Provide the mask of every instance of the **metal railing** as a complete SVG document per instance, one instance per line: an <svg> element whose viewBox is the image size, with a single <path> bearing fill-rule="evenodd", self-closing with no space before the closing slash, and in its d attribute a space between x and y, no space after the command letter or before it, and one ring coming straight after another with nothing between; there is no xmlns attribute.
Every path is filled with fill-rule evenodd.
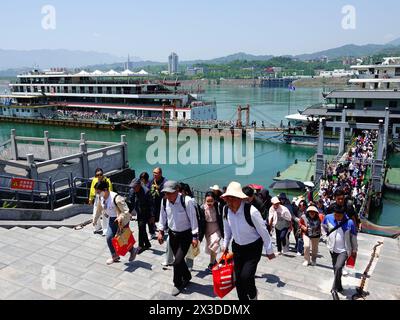
<svg viewBox="0 0 400 320"><path fill-rule="evenodd" d="M12 181L13 177L2 175L0 175L0 201L7 203L13 203L19 205L40 205L48 207L52 207L52 201L53 197L51 187L51 179L48 181L38 180L34 180L34 186L33 190L16 190L12 188Z"/></svg>

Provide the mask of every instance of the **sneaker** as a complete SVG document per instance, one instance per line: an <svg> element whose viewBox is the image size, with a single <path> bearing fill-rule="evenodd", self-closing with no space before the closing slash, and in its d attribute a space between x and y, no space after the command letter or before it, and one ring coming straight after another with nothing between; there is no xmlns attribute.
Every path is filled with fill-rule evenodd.
<svg viewBox="0 0 400 320"><path fill-rule="evenodd" d="M182 292L182 289L180 288L174 287L172 290L171 295L176 297L177 296Z"/></svg>
<svg viewBox="0 0 400 320"><path fill-rule="evenodd" d="M115 263L118 263L120 261L120 257L113 257L109 259L106 261L107 266L108 265L111 265Z"/></svg>
<svg viewBox="0 0 400 320"><path fill-rule="evenodd" d="M297 256L302 256L302 254L303 253L297 252Z"/></svg>
<svg viewBox="0 0 400 320"><path fill-rule="evenodd" d="M137 256L138 250L135 248L133 248L130 254L129 261L130 262L134 261L136 258L136 254Z"/></svg>
<svg viewBox="0 0 400 320"><path fill-rule="evenodd" d="M284 247L282 251L283 253L284 254L289 253L289 249L290 248Z"/></svg>
<svg viewBox="0 0 400 320"><path fill-rule="evenodd" d="M347 270L343 269L342 274L344 276L348 276L349 274Z"/></svg>
<svg viewBox="0 0 400 320"><path fill-rule="evenodd" d="M316 261L312 261L311 264L311 266L316 266Z"/></svg>
<svg viewBox="0 0 400 320"><path fill-rule="evenodd" d="M304 261L303 264L303 266L307 267L311 264L307 261Z"/></svg>
<svg viewBox="0 0 400 320"><path fill-rule="evenodd" d="M101 235L103 234L103 230L99 229L101 230L96 230L92 233L96 234Z"/></svg>

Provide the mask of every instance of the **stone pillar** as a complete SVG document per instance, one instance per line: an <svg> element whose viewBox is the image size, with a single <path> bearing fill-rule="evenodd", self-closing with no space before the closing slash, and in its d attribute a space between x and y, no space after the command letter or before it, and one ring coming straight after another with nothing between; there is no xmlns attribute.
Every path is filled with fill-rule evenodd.
<svg viewBox="0 0 400 320"><path fill-rule="evenodd" d="M37 169L36 164L34 159L34 155L30 154L27 154L27 163L29 167L29 174L28 172L29 177L27 178L34 180L39 180L38 172Z"/></svg>
<svg viewBox="0 0 400 320"><path fill-rule="evenodd" d="M81 133L81 136L80 143L86 144L86 140L87 142L86 138L86 134L85 133Z"/></svg>
<svg viewBox="0 0 400 320"><path fill-rule="evenodd" d="M49 133L50 132L46 131L44 133L44 144L46 160L50 160L52 159L51 150L51 146L49 140Z"/></svg>
<svg viewBox="0 0 400 320"><path fill-rule="evenodd" d="M324 174L324 152L323 154L324 148L324 135L325 123L325 119L321 119L320 121L319 128L319 135L317 152L316 161L316 168L315 181L317 184Z"/></svg>
<svg viewBox="0 0 400 320"><path fill-rule="evenodd" d="M343 126L340 130L340 134L339 149L339 155L341 155L344 153L345 149L345 132L346 130ZM342 113L342 123L344 124L346 123L347 113L347 107L345 106Z"/></svg>
<svg viewBox="0 0 400 320"><path fill-rule="evenodd" d="M89 172L89 164L87 152L87 147L86 143L81 143L80 145L80 149L82 165L82 178L88 179L90 177Z"/></svg>
<svg viewBox="0 0 400 320"><path fill-rule="evenodd" d="M129 168L129 161L127 143L127 139L126 135L121 135L121 145L123 150L122 151L123 159L121 167L122 169Z"/></svg>
<svg viewBox="0 0 400 320"><path fill-rule="evenodd" d="M17 130L13 129L11 131L11 146L12 160L18 160L19 156L18 154L18 150L16 138L16 131Z"/></svg>

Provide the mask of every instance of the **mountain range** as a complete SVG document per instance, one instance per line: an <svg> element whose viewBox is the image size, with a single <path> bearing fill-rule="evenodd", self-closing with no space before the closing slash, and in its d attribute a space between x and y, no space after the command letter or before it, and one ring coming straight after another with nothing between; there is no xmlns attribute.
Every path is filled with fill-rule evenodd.
<svg viewBox="0 0 400 320"><path fill-rule="evenodd" d="M121 57L111 54L92 51L64 50L28 50L24 51L18 50L8 50L0 49L0 76L13 76L21 71L31 69L35 67L43 69L55 67L99 69L104 69L123 66L128 57ZM357 45L351 44L331 49L308 54L303 54L289 57L305 60L315 59L324 56L333 59L344 57L358 57L389 53L393 51L400 51L400 37L386 44L377 44ZM265 61L273 58L273 55L254 55L242 52L209 60L203 60L181 61L181 65L191 65L199 63L216 64L225 64L236 60L259 61ZM131 57L131 68L139 68L151 65L165 65L167 62L146 61L138 57Z"/></svg>

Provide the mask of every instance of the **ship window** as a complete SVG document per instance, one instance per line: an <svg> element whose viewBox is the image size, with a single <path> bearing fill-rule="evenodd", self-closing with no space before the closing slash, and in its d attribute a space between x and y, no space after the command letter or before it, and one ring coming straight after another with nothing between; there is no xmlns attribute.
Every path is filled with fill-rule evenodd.
<svg viewBox="0 0 400 320"><path fill-rule="evenodd" d="M19 109L16 109L16 112L19 112Z"/></svg>
<svg viewBox="0 0 400 320"><path fill-rule="evenodd" d="M98 87L97 90L98 94L102 94L103 90L103 88L102 87Z"/></svg>
<svg viewBox="0 0 400 320"><path fill-rule="evenodd" d="M397 108L397 101L390 101L389 104L389 108Z"/></svg>
<svg viewBox="0 0 400 320"><path fill-rule="evenodd" d="M372 106L372 101L368 100L366 101L364 101L364 107L367 108L371 108Z"/></svg>
<svg viewBox="0 0 400 320"><path fill-rule="evenodd" d="M395 71L395 76L400 76L400 68L396 68Z"/></svg>

